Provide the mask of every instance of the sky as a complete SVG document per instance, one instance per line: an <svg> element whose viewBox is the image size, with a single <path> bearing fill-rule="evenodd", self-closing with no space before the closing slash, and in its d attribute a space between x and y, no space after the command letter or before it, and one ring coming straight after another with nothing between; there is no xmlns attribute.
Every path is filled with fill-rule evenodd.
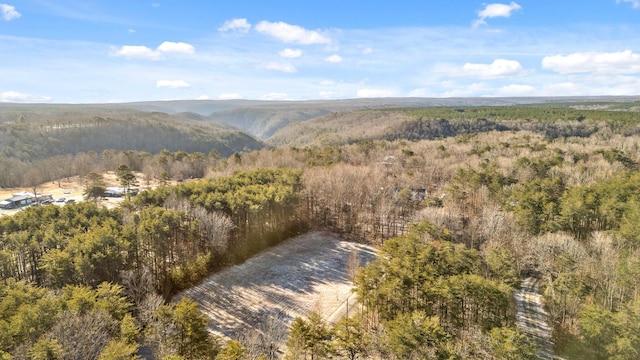
<svg viewBox="0 0 640 360"><path fill-rule="evenodd" d="M0 102L37 103L114 103L139 101L212 99L300 100L393 97L484 97L640 95L640 0L529 0L486 2L471 0L334 0L312 1L288 0L0 0Z"/></svg>

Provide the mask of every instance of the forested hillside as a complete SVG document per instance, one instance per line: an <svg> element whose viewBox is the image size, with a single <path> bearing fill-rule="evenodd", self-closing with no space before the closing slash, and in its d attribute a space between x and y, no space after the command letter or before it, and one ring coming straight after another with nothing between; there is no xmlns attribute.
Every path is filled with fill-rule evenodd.
<svg viewBox="0 0 640 360"><path fill-rule="evenodd" d="M58 155L72 155L91 151L99 153L105 150L127 150L156 153L162 150L196 152L208 153L213 150L226 157L235 152L256 150L263 146L259 141L242 132L203 122L156 112L145 112L119 107L79 105L11 105L1 104L0 109L0 157L25 162L35 161Z"/></svg>
<svg viewBox="0 0 640 360"><path fill-rule="evenodd" d="M157 155L123 150L76 154L73 169L85 175L124 165L163 180L158 188L142 192L113 210L87 202L59 207L54 205L29 207L13 216L0 217L0 354L29 359L52 352L66 358L78 350L89 356L130 356L142 345L161 358L171 355L199 359L247 354L272 358L278 352L241 337L226 343L206 335L206 321L190 301L163 304L175 292L198 283L211 272L240 262L267 247L308 229L331 230L345 238L377 246L381 256L357 273L355 284L361 306L336 324L328 324L316 313L292 321L287 344L271 344L291 358L388 359L456 358L489 359L536 358L537 346L516 327L514 294L524 276L537 276L549 317L556 355L569 359L635 359L640 352L639 321L640 259L639 232L640 177L637 104L597 103L498 107L448 107L355 111L354 122L339 132L354 132L359 120L391 132L380 138L356 138L337 145L284 146L237 153L227 157L212 153L161 150ZM348 115L331 113L323 120L333 128ZM168 181L176 178L194 180L170 187Z"/></svg>
<svg viewBox="0 0 640 360"><path fill-rule="evenodd" d="M628 135L638 134L640 130L638 119L638 103L605 103L598 105L570 104L549 104L539 105L451 107L447 106L410 109L402 109L364 110L332 113L321 117L302 122L295 123L281 129L268 139L269 143L278 146L328 146L348 144L368 140L393 140L402 139L411 140L432 139L492 131L530 131L550 138L565 137L588 137L593 134L599 133L605 136L612 133Z"/></svg>
<svg viewBox="0 0 640 360"><path fill-rule="evenodd" d="M190 162L184 162L183 170L169 168L174 161L163 160L162 169L154 165L157 178L164 171L171 172L174 179L203 175L201 169L195 173L187 168L199 167L206 154L212 154L227 157L237 152L245 152L262 148L264 144L246 133L228 127L159 112L144 112L120 106L98 105L32 105L0 104L0 183L0 187L26 186L76 175L86 175L88 169L99 163L104 164L103 171L113 171L118 164L125 162L136 171L143 171L145 166L150 167L148 163L143 165L143 160L164 152L178 152L201 155L189 156ZM126 152L128 160L115 160L111 154Z"/></svg>
<svg viewBox="0 0 640 360"><path fill-rule="evenodd" d="M356 110L411 108L459 106L463 107L486 106L498 106L532 104L556 104L584 102L588 101L590 105L597 101L606 102L606 108L618 103L627 103L635 99L630 97L596 97L592 98L584 97L547 98L541 97L508 97L506 98L389 98L334 100L286 101L225 100L173 101L128 103L127 107L145 111L165 112L171 114L188 112L200 115L202 121L223 122L235 128L241 129L248 133L261 139L266 140L279 130L290 124L302 123L325 114L350 112Z"/></svg>
<svg viewBox="0 0 640 360"><path fill-rule="evenodd" d="M201 101L186 101L133 103L128 105L134 108L149 111L159 111L171 113L191 112L202 116L201 121L210 121L218 123L224 123L249 133L261 139L267 139L280 129L291 123L303 122L320 116L329 113L371 108L408 107L417 107L452 102L460 103L465 100L454 100L446 99L435 101L431 99L409 98L392 98L388 99L359 99L323 101L319 100L307 101L260 101L238 100L213 101L209 100Z"/></svg>

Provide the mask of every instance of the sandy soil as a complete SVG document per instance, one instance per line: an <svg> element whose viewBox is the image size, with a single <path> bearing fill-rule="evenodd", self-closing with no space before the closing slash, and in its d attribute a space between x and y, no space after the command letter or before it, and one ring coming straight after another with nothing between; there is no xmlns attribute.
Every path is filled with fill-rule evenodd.
<svg viewBox="0 0 640 360"><path fill-rule="evenodd" d="M355 306L355 297L352 291L352 282L347 274L348 260L352 251L356 251L361 264L365 264L376 257L373 247L342 241L337 234L326 232L312 232L287 241L250 259L243 264L229 268L211 276L201 284L181 294L177 298L188 297L198 302L201 309L210 318L209 329L214 333L223 337L235 337L248 330L259 330L262 322L276 318L288 326L297 316L306 317L311 311L318 311L327 321L336 322L343 316L347 309L346 305Z"/></svg>

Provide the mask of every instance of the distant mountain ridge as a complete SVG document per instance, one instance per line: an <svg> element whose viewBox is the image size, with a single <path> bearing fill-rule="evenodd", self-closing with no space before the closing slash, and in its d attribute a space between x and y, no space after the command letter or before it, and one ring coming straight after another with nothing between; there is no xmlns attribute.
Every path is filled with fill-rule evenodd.
<svg viewBox="0 0 640 360"><path fill-rule="evenodd" d="M610 107L614 104L636 104L640 97L602 97L519 97L497 98L393 98L293 101L225 100L192 100L158 101L112 104L20 104L0 103L0 155L28 161L49 156L90 151L115 150L136 150L155 153L163 149L206 152L216 150L221 156L228 156L236 152L256 150L268 146L337 145L365 140L416 139L503 128L508 118L495 123L490 119L479 124L474 124L479 118L464 118L461 122L456 120L462 113L450 112L436 124L431 122L428 114L417 115L411 113L411 109L429 108L434 109L478 109L482 107L543 106L592 110ZM552 131L559 134L589 133L594 130L583 124L577 124L573 130Z"/></svg>
<svg viewBox="0 0 640 360"><path fill-rule="evenodd" d="M119 104L119 106L125 106L144 111L159 111L171 114L190 112L206 117L201 121L213 121L219 123L224 123L234 128L241 129L262 140L268 140L280 130L290 125L317 118L331 113L344 112L355 110L429 107L438 106L501 106L531 104L607 102L626 102L638 100L640 97L620 96L592 96L588 97L503 97L463 98L369 98L333 100L283 101L237 100L187 100L142 102Z"/></svg>

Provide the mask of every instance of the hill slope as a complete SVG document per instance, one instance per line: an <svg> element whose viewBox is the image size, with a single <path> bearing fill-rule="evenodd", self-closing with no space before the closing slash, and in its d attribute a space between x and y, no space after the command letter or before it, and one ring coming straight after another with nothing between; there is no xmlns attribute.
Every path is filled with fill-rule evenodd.
<svg viewBox="0 0 640 360"><path fill-rule="evenodd" d="M123 107L88 105L28 105L0 104L0 155L25 161L32 161L56 155L73 154L90 151L100 152L107 149L144 151L155 154L163 149L173 151L202 152L206 154L215 149L221 155L228 156L235 152L261 149L265 144L242 132L211 123L193 120L178 116L157 112L146 112Z"/></svg>
<svg viewBox="0 0 640 360"><path fill-rule="evenodd" d="M145 111L159 111L173 114L189 112L199 114L207 118L198 120L223 122L231 126L245 131L261 139L267 139L286 126L293 123L303 122L329 113L344 112L356 110L400 108L412 108L442 106L497 106L504 105L552 103L564 101L593 101L601 98L547 98L538 97L534 98L390 98L330 100L294 101L222 100L203 100L150 102L130 103L125 105L132 108ZM611 102L614 98L608 98Z"/></svg>
<svg viewBox="0 0 640 360"><path fill-rule="evenodd" d="M640 123L636 102L593 104L575 103L498 106L444 106L420 108L361 110L333 113L305 121L290 124L276 132L267 142L276 146L330 146L347 144L365 140L413 140L442 138L468 134L492 131L530 131L551 138L579 136L586 137L599 132L625 135L640 134Z"/></svg>
<svg viewBox="0 0 640 360"><path fill-rule="evenodd" d="M291 124L281 129L268 139L269 143L275 146L297 146L301 147L309 145L337 145L350 143L362 140L380 139L393 131L393 127L401 123L410 121L414 118L402 110L353 110L355 111L338 112L329 114L310 120Z"/></svg>
<svg viewBox="0 0 640 360"><path fill-rule="evenodd" d="M214 148L224 157L236 152L262 148L264 144L251 136L255 136L279 146L336 145L374 139L426 139L493 130L529 130L553 137L564 136L587 136L598 131L603 119L608 118L621 120L625 125L612 130L635 134L637 129L630 127L629 113L637 117L638 97L601 97L541 98L403 98L291 101L219 100L162 101L119 104L85 105L52 105L0 104L0 156L29 161L50 156L108 149L121 150L138 150L154 153L163 149L208 152Z"/></svg>

